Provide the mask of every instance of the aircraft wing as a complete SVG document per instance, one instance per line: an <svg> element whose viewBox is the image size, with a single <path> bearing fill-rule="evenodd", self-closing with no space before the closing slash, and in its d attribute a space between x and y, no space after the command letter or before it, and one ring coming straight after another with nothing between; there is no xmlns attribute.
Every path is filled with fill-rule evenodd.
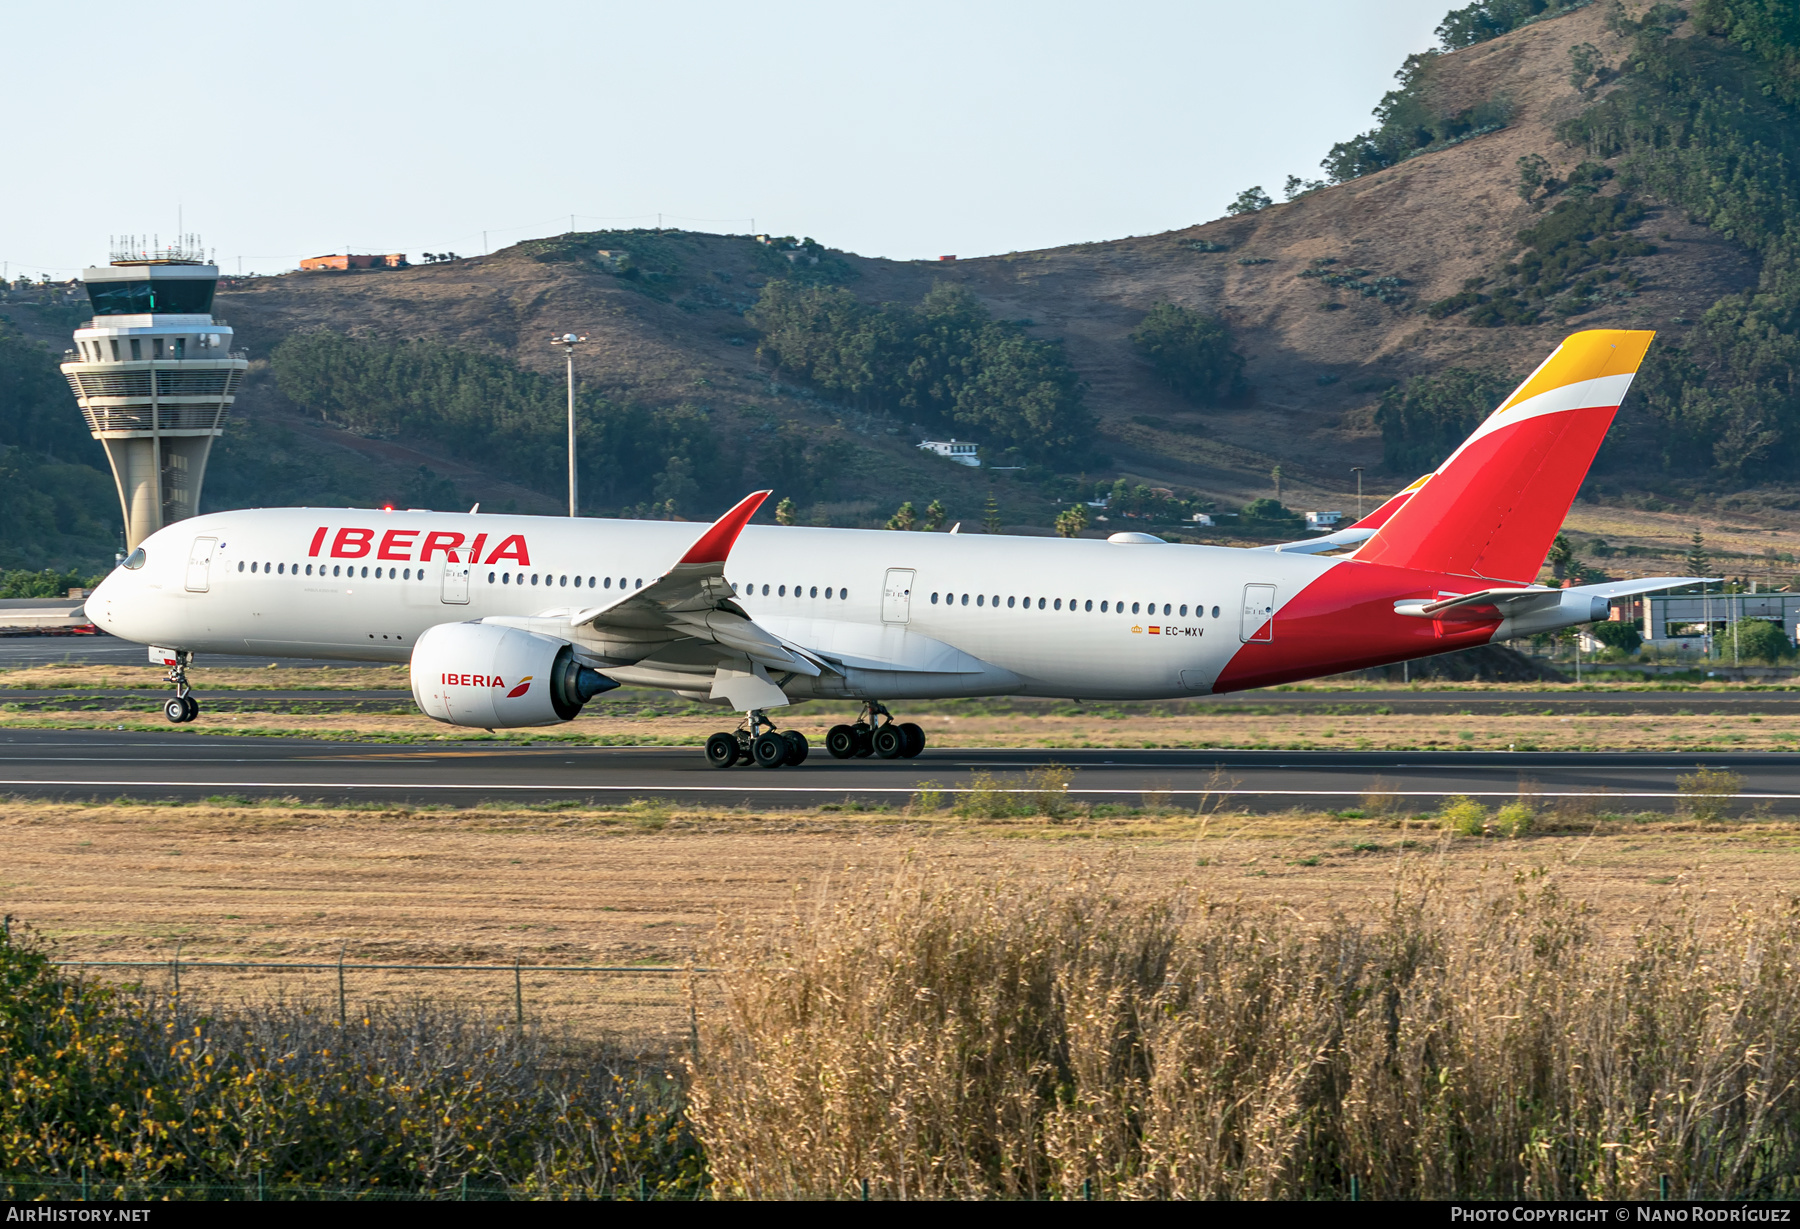
<svg viewBox="0 0 1800 1229"><path fill-rule="evenodd" d="M691 548L667 571L650 584L604 604L575 611L567 620L571 629L590 625L602 639L660 645L683 637L712 642L742 654L765 669L816 676L822 672L823 661L757 625L739 605L724 574L726 559L744 527L771 492L762 490L748 496L707 529Z"/></svg>

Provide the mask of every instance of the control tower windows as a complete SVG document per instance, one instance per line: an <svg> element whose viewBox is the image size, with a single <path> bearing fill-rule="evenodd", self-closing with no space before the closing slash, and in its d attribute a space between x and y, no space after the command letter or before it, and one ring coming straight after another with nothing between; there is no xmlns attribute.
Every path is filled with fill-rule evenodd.
<svg viewBox="0 0 1800 1229"><path fill-rule="evenodd" d="M211 314L215 282L206 278L151 278L143 280L89 282L86 287L95 316L108 316L142 314Z"/></svg>
<svg viewBox="0 0 1800 1229"><path fill-rule="evenodd" d="M136 361L141 360L142 354L141 341L136 338L131 338L130 343L131 360Z"/></svg>
<svg viewBox="0 0 1800 1229"><path fill-rule="evenodd" d="M120 358L119 340L113 339L109 341L111 356L114 361L118 361Z"/></svg>

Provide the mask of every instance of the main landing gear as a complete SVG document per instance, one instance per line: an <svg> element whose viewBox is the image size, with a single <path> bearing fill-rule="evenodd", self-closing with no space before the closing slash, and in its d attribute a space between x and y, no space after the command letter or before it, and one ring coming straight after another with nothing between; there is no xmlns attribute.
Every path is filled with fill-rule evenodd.
<svg viewBox="0 0 1800 1229"><path fill-rule="evenodd" d="M200 704L193 695L186 674L187 667L192 663L193 655L188 650L177 651L175 663L169 669L166 680L176 688L176 695L167 700L164 706L165 717L172 723L179 724L193 721L200 713Z"/></svg>
<svg viewBox="0 0 1800 1229"><path fill-rule="evenodd" d="M738 763L753 763L762 768L773 768L804 763L810 749L808 741L798 730L777 731L764 710L750 710L745 721L736 731L716 733L707 740L705 751L708 762L715 768L729 768Z"/></svg>
<svg viewBox="0 0 1800 1229"><path fill-rule="evenodd" d="M826 750L836 759L860 758L872 755L883 759L914 758L926 748L926 736L921 727L913 723L897 723L891 713L879 702L869 701L864 704L864 711L855 724L834 726L826 736Z"/></svg>

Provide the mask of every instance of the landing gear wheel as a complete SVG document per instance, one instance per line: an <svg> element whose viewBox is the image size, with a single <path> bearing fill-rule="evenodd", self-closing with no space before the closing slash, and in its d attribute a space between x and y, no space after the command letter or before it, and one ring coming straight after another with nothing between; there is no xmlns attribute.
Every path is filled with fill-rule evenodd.
<svg viewBox="0 0 1800 1229"><path fill-rule="evenodd" d="M858 740L856 732L852 726L840 724L831 728L826 735L825 748L832 757L841 760L857 756Z"/></svg>
<svg viewBox="0 0 1800 1229"><path fill-rule="evenodd" d="M180 724L191 720L188 698L183 697L172 697L165 702L164 711L167 718L172 724Z"/></svg>
<svg viewBox="0 0 1800 1229"><path fill-rule="evenodd" d="M798 766L806 760L810 749L808 741L800 731L789 730L782 733L782 737L786 740L789 746L789 752L785 762L789 766Z"/></svg>
<svg viewBox="0 0 1800 1229"><path fill-rule="evenodd" d="M911 722L901 724L898 728L905 741L901 754L902 758L914 758L922 752L926 745L926 735L920 726Z"/></svg>
<svg viewBox="0 0 1800 1229"><path fill-rule="evenodd" d="M874 755L884 759L900 758L910 742L897 726L889 722L875 729L871 737L871 743Z"/></svg>
<svg viewBox="0 0 1800 1229"><path fill-rule="evenodd" d="M859 758L866 758L872 754L873 746L871 739L872 733L869 725L860 721L850 728L856 740L856 748L853 754Z"/></svg>
<svg viewBox="0 0 1800 1229"><path fill-rule="evenodd" d="M752 755L757 766L763 768L778 768L787 763L791 748L788 740L779 733L769 732L757 737L752 744Z"/></svg>
<svg viewBox="0 0 1800 1229"><path fill-rule="evenodd" d="M201 711L201 707L199 701L191 694L184 697L183 698L187 707L188 713L187 720L191 722L199 716Z"/></svg>
<svg viewBox="0 0 1800 1229"><path fill-rule="evenodd" d="M705 754L709 764L713 767L721 769L730 768L740 759L740 751L738 741L735 735L724 731L710 736L705 746Z"/></svg>

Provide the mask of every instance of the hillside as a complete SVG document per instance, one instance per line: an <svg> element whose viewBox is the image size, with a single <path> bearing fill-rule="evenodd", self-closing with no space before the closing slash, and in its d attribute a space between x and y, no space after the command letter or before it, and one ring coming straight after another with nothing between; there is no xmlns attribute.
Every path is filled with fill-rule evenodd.
<svg viewBox="0 0 1800 1229"><path fill-rule="evenodd" d="M1744 225L1708 227L1719 211L1648 190L1626 143L1609 154L1570 132L1639 88L1656 39L1700 40L1742 60L1738 45L1663 5L1640 27L1647 6L1595 3L1438 56L1414 57L1384 111L1466 119L1468 132L1286 202L1172 232L956 262L899 262L688 231L579 234L533 240L491 255L390 271L299 274L237 281L221 288L219 307L257 357L315 331L361 339L392 360L397 342L496 357L560 381L551 334L587 333L577 366L598 423L657 423L624 454L594 457L596 512L635 506L680 490L679 515L710 515L751 484L772 483L818 523L881 524L901 501L942 501L952 519L978 521L991 494L1008 528L1047 533L1054 511L1102 480L1168 487L1226 512L1275 493L1271 470L1281 467L1280 499L1292 508L1354 508L1354 467L1364 467L1370 500L1414 477L1412 462L1385 464L1377 410L1384 391L1459 366L1520 379L1571 330L1595 327L1657 328L1660 354L1695 354L1709 307L1757 289L1766 256ZM935 288L960 287L1023 337L1061 343L1094 418L1093 437L1079 451L1011 473L964 470L911 447L941 425L830 393L772 362L748 313L772 279L843 288L863 305L917 305ZM500 466L448 430L344 431L355 415L300 405L260 360L239 415L272 430L227 442L208 482L209 502L400 498L554 511L562 496L552 456ZM1717 547L1758 556L1773 579L1800 548L1780 513L1793 499L1766 442L1764 465L1700 471L1656 451L1673 409L1654 419L1635 395L1570 526L1641 550L1647 566L1679 550L1697 525ZM1177 395L1129 339L1151 308L1165 301L1227 321L1253 394L1201 407ZM1578 216L1565 207L1610 217L1611 238L1563 240L1596 269L1529 317L1517 234ZM1535 156L1546 188L1524 199L1520 161ZM1592 68L1578 87L1570 68L1572 48ZM1693 404L1700 376L1664 399ZM533 402L548 415L553 391L540 381ZM1697 431L1762 430L1722 419Z"/></svg>

